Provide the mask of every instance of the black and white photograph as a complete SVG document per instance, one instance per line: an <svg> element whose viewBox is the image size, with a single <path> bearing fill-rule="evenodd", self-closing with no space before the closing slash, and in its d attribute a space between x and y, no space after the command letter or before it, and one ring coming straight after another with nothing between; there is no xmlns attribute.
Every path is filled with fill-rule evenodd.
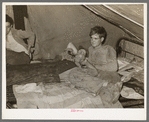
<svg viewBox="0 0 149 122"><path fill-rule="evenodd" d="M92 120L146 120L147 78L146 80L147 66L147 51L147 3L82 3L52 3L12 2L4 2L2 5L2 119L78 119L83 120L87 119Z"/></svg>

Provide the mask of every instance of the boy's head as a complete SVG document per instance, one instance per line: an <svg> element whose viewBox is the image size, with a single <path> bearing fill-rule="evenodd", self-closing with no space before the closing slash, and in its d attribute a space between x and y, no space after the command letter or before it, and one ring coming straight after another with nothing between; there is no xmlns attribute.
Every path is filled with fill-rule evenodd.
<svg viewBox="0 0 149 122"><path fill-rule="evenodd" d="M13 19L9 16L6 14L6 23L5 21L6 27L6 36L8 34L13 26Z"/></svg>
<svg viewBox="0 0 149 122"><path fill-rule="evenodd" d="M104 43L104 42L106 38L107 34L106 30L102 27L98 26L96 26L92 28L91 29L89 36L91 37L91 43L93 47L96 47Z"/></svg>

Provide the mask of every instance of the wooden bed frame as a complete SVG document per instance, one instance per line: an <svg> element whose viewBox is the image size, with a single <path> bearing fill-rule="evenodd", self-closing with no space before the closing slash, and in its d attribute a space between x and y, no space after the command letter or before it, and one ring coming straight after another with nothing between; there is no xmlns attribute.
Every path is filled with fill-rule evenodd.
<svg viewBox="0 0 149 122"><path fill-rule="evenodd" d="M141 46L144 46L144 43L142 42L137 41L132 39L124 38L120 38L117 42L116 47L117 57L119 57L119 56L122 51L126 53L124 54L128 53L135 56L140 58L143 59L144 59L143 56L140 56L138 55L125 50L125 49L122 48L120 44L122 40L123 41L127 41ZM125 57L127 55L124 55L124 59Z"/></svg>
<svg viewBox="0 0 149 122"><path fill-rule="evenodd" d="M133 53L128 51L124 49L125 48L121 46L121 42L124 41L124 44L126 40L127 41L140 46L144 46L143 42L138 42L138 41L126 38L120 38L117 42L116 48L117 56L117 57L121 57L126 58L126 55L127 53L135 57L137 57L141 59L142 60L144 60L144 57ZM126 108L144 108L144 99L136 99L138 100L134 99L128 99L121 96L120 96L119 100L125 109ZM123 51L123 55L122 53ZM144 96L144 93L143 94Z"/></svg>

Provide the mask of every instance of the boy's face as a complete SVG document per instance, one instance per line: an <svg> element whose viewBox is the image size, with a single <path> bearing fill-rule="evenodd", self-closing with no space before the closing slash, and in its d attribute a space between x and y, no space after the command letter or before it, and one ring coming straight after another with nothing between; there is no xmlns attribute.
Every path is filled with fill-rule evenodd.
<svg viewBox="0 0 149 122"><path fill-rule="evenodd" d="M104 40L103 36L101 39L99 36L99 34L95 34L91 36L91 45L94 47L96 47L102 44L103 39Z"/></svg>
<svg viewBox="0 0 149 122"><path fill-rule="evenodd" d="M6 35L9 33L12 27L12 24L11 26L9 22L6 22Z"/></svg>

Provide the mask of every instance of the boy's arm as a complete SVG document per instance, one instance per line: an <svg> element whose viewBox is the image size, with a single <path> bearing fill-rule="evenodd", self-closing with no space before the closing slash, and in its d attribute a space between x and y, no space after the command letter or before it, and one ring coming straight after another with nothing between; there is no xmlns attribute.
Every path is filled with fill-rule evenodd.
<svg viewBox="0 0 149 122"><path fill-rule="evenodd" d="M86 58L81 64L86 66L87 67L92 69L96 69L88 60L88 58Z"/></svg>
<svg viewBox="0 0 149 122"><path fill-rule="evenodd" d="M89 62L87 58L81 63L81 64L86 66L87 70L88 68L92 70L88 70L88 74L90 74L92 76L97 76L98 75L98 71L95 66L94 66Z"/></svg>

